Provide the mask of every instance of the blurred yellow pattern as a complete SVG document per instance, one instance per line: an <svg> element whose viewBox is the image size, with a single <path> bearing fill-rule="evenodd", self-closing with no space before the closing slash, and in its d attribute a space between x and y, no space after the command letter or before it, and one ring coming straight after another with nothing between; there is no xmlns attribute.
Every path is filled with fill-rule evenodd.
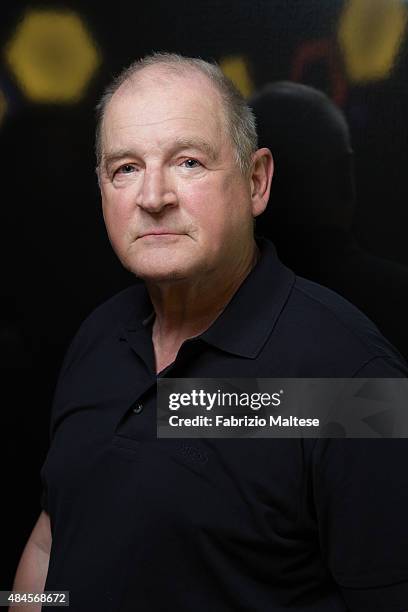
<svg viewBox="0 0 408 612"><path fill-rule="evenodd" d="M406 6L399 0L347 0L340 19L338 31L338 41L343 54L345 67L349 79L353 82L360 83L387 78L392 70L397 59L407 24L408 11Z"/></svg>
<svg viewBox="0 0 408 612"><path fill-rule="evenodd" d="M227 56L222 58L219 62L220 67L225 75L230 79L246 99L253 93L254 88L250 77L246 60L241 56Z"/></svg>
<svg viewBox="0 0 408 612"><path fill-rule="evenodd" d="M44 103L70 103L78 101L84 93L87 84L100 63L99 53L91 37L79 16L71 11L31 10L26 13L5 49L6 60L15 78L27 97L33 101Z"/></svg>

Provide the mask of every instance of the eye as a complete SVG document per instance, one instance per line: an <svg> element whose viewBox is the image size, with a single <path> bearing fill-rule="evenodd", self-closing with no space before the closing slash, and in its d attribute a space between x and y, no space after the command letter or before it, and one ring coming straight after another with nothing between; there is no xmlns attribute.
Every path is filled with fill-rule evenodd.
<svg viewBox="0 0 408 612"><path fill-rule="evenodd" d="M132 173L135 169L135 166L131 164L124 164L116 170L115 174L128 174Z"/></svg>
<svg viewBox="0 0 408 612"><path fill-rule="evenodd" d="M193 158L189 158L189 159L184 160L181 165L187 168L193 168L201 166L201 163L197 160Z"/></svg>

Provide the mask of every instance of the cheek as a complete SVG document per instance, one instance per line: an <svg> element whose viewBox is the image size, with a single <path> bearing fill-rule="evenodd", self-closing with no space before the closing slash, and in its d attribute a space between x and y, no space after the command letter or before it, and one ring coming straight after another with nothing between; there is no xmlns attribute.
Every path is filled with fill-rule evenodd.
<svg viewBox="0 0 408 612"><path fill-rule="evenodd" d="M227 232L235 231L244 225L247 218L251 216L250 199L248 196L245 186L235 175L223 176L208 196L204 208L205 212L203 216L203 222L218 233L223 235Z"/></svg>
<svg viewBox="0 0 408 612"><path fill-rule="evenodd" d="M130 199L123 193L117 193L113 194L104 192L102 195L102 209L103 215L108 232L110 236L115 236L120 237L128 227L131 221L132 211L130 204Z"/></svg>
<svg viewBox="0 0 408 612"><path fill-rule="evenodd" d="M228 216L235 211L234 203L239 192L242 200L242 186L238 187L236 177L232 176L226 176L221 172L214 172L214 174L202 180L188 184L182 184L178 186L178 194L183 208L190 211L195 217L211 223L211 218L217 217L221 219L223 215Z"/></svg>

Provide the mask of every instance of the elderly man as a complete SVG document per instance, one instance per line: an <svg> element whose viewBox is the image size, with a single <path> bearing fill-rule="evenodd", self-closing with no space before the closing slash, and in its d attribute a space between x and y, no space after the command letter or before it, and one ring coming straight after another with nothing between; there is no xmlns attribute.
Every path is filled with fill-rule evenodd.
<svg viewBox="0 0 408 612"><path fill-rule="evenodd" d="M71 611L271 611L295 610L312 612L377 610L395 612L408 608L407 516L408 508L406 446L403 440L226 439L175 440L156 437L156 383L158 377L402 377L408 372L399 355L360 312L328 289L299 278L278 261L272 243L254 238L254 220L267 206L273 169L272 155L267 148L258 149L253 117L245 102L217 67L199 60L160 53L137 62L119 76L102 98L97 138L98 172L105 222L113 248L123 264L138 278L135 284L96 309L82 325L65 357L52 409L51 446L41 474L44 483L43 510L24 551L16 576L15 591L69 590Z"/></svg>

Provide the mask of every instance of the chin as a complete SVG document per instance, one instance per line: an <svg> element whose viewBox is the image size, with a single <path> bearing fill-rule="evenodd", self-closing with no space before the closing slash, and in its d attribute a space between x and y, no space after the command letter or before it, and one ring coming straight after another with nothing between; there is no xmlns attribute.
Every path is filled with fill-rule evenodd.
<svg viewBox="0 0 408 612"><path fill-rule="evenodd" d="M159 262L150 261L148 262L122 262L127 270L129 271L139 278L147 282L171 282L184 280L192 275L182 266L172 265L170 261Z"/></svg>
<svg viewBox="0 0 408 612"><path fill-rule="evenodd" d="M203 261L197 261L197 257L186 249L177 248L159 248L155 249L149 248L141 250L126 251L120 259L124 267L133 274L139 278L147 282L169 282L180 281L192 278L202 269Z"/></svg>
<svg viewBox="0 0 408 612"><path fill-rule="evenodd" d="M135 271L136 276L146 282L155 283L171 283L186 280L189 276L185 274L178 270L157 270L153 271Z"/></svg>

